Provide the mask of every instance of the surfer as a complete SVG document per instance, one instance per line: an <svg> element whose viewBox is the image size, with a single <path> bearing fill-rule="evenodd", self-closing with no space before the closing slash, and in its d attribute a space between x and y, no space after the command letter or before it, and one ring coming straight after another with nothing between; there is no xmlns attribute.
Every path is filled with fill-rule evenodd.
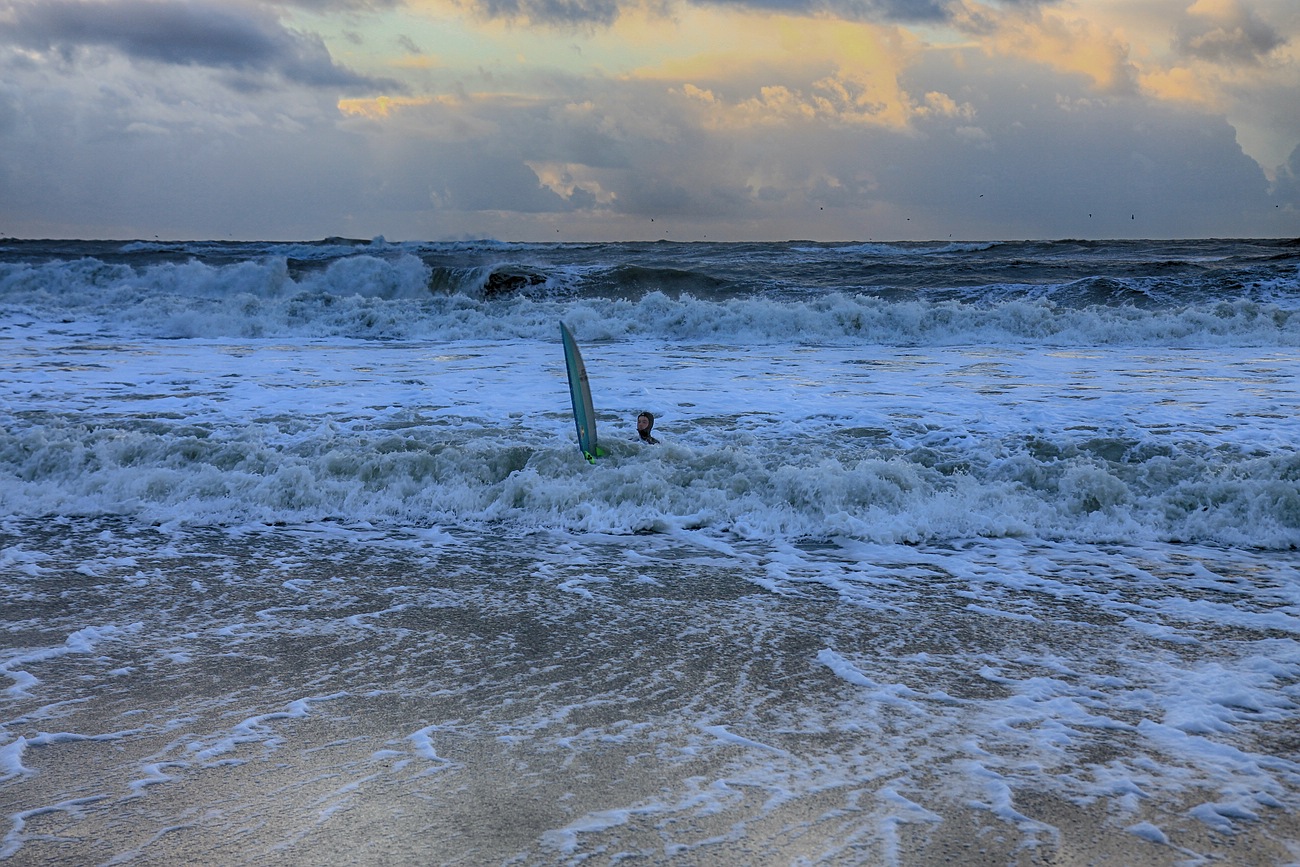
<svg viewBox="0 0 1300 867"><path fill-rule="evenodd" d="M637 422L637 428L639 436L642 442L649 444L658 444L659 442L651 433L654 422L654 416L649 412L643 411L638 415Z"/></svg>

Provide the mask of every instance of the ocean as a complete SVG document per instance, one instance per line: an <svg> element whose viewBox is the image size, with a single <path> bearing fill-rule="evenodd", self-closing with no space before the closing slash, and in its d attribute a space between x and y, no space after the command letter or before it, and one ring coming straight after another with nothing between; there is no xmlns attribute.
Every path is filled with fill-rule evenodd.
<svg viewBox="0 0 1300 867"><path fill-rule="evenodd" d="M851 243L433 243L333 238L311 243L0 241L0 860L14 864L1083 864L1300 864L1300 293L1300 240ZM571 328L586 359L604 456L590 465L578 451L558 323ZM636 415L653 412L657 446L638 441Z"/></svg>

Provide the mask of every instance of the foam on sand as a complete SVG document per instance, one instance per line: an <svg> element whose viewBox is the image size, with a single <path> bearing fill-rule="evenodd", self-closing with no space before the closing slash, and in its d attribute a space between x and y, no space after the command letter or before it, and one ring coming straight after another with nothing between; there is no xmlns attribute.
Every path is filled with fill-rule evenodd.
<svg viewBox="0 0 1300 867"><path fill-rule="evenodd" d="M69 558L39 577L6 572L6 594L25 593L37 650L14 656L34 680L8 703L0 780L12 804L5 846L11 857L42 859L53 839L88 860L270 857L295 863L328 863L359 845L378 860L559 862L669 856L693 863L787 863L813 850L840 863L1004 863L1024 858L1113 857L1130 864L1170 864L1197 857L1270 864L1291 858L1300 794L1300 763L1288 752L1300 678L1300 560L1181 548L1097 551L1004 541L960 547L790 546L776 556L753 545L695 544L698 534L621 537L534 532L524 547L461 531L433 536L303 526L238 532L153 528L105 520L20 529L44 550L82 551L92 570ZM1248 599L1233 579L1257 567Z"/></svg>

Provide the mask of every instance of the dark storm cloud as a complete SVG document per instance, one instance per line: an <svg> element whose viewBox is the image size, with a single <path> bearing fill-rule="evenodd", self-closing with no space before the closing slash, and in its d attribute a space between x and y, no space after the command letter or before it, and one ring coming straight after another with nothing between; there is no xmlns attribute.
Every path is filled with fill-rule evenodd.
<svg viewBox="0 0 1300 867"><path fill-rule="evenodd" d="M806 13L829 11L850 19L880 21L911 22L930 22L944 20L949 17L950 0L719 0L719 5L732 5L779 12Z"/></svg>
<svg viewBox="0 0 1300 867"><path fill-rule="evenodd" d="M700 5L732 6L774 12L805 14L828 12L853 20L912 22L939 21L949 17L948 8L954 0L714 0ZM525 19L533 23L566 26L610 25L619 17L623 0L474 0L474 5L481 13L494 18Z"/></svg>
<svg viewBox="0 0 1300 867"><path fill-rule="evenodd" d="M476 6L482 13L494 18L515 19L525 18L535 23L570 25L590 24L607 25L617 19L620 10L618 0L478 0Z"/></svg>
<svg viewBox="0 0 1300 867"><path fill-rule="evenodd" d="M94 47L115 50L135 60L183 66L198 66L248 73L277 73L292 82L308 86L364 90L376 87L394 87L392 82L370 79L335 64L323 42L317 36L290 30L263 10L239 3L191 2L184 0L124 0L115 3L98 0L29 0L4 4L13 22L3 39L40 50L52 50L71 58L79 48Z"/></svg>
<svg viewBox="0 0 1300 867"><path fill-rule="evenodd" d="M1224 12L1214 15L1188 15L1179 23L1174 45L1182 54L1202 60L1230 65L1257 65L1267 55L1287 41L1271 26L1246 7L1236 6Z"/></svg>
<svg viewBox="0 0 1300 867"><path fill-rule="evenodd" d="M318 13L327 13L340 11L371 12L398 8L405 5L405 0L270 0L277 5L295 7L305 9Z"/></svg>
<svg viewBox="0 0 1300 867"><path fill-rule="evenodd" d="M1288 163L1278 167L1276 180L1272 191L1275 202L1275 208L1286 208L1288 212L1293 213L1300 211L1300 145L1291 152Z"/></svg>

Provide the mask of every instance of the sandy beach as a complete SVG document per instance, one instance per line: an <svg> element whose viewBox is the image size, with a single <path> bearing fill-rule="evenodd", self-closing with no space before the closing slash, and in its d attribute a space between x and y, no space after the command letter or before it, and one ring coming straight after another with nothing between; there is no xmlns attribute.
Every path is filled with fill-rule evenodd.
<svg viewBox="0 0 1300 867"><path fill-rule="evenodd" d="M543 533L508 539L357 533L319 527L177 533L103 521L8 527L4 535L4 746L0 751L0 811L8 822L0 849L7 864L984 864L1280 865L1300 860L1300 793L1294 643L1269 620L1285 610L1300 561L1283 557L1275 597L1262 569L1249 598L1203 580L1212 551L1163 552L1160 577L1133 551L1131 575L1105 575L1006 544L990 546L984 562L1034 561L1043 580L1037 588L969 572L982 556L962 551L963 575L944 571L945 551L914 551L910 562L864 564L841 551L803 552L825 572L772 581L762 553L733 558L659 536L594 539Z"/></svg>

